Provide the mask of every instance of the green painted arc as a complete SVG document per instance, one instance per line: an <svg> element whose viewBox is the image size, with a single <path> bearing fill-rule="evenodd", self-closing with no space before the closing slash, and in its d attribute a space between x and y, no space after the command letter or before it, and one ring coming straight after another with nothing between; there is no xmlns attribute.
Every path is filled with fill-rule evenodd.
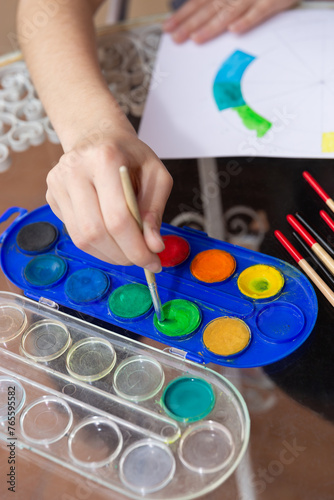
<svg viewBox="0 0 334 500"><path fill-rule="evenodd" d="M272 126L272 123L257 113L253 110L246 104L231 109L237 112L243 123L246 128L250 130L255 130L258 138L263 137Z"/></svg>

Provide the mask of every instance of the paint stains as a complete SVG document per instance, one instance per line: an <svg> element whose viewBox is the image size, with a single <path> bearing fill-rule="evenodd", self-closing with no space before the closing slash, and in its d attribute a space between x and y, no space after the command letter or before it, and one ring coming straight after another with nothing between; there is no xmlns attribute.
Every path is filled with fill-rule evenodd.
<svg viewBox="0 0 334 500"><path fill-rule="evenodd" d="M200 253L195 257L191 263L190 271L195 278L206 283L216 283L224 281L232 275L236 267L236 263L234 258L230 253L216 249L210 249L212 250L207 250Z"/></svg>
<svg viewBox="0 0 334 500"><path fill-rule="evenodd" d="M138 317L148 312L152 305L151 295L147 286L139 284L126 284L116 289L110 296L108 300L108 304L111 312L120 318L131 319Z"/></svg>
<svg viewBox="0 0 334 500"><path fill-rule="evenodd" d="M237 282L240 290L243 294L254 299L262 299L274 296L280 292L284 285L284 278L281 272L274 267L261 264L252 266L244 270L240 275Z"/></svg>
<svg viewBox="0 0 334 500"><path fill-rule="evenodd" d="M193 302L182 299L176 299L165 303L162 305L165 318L164 322L159 322L155 314L154 319L154 324L157 330L164 335L175 338L188 336L195 331L201 322L201 314L200 310Z"/></svg>
<svg viewBox="0 0 334 500"><path fill-rule="evenodd" d="M160 253L158 254L163 267L173 267L178 265L182 263L186 260L189 255L190 251L190 246L188 242L183 238L179 236L173 235L164 235L163 240L165 245L165 249Z"/></svg>
<svg viewBox="0 0 334 500"><path fill-rule="evenodd" d="M224 356L231 356L241 352L247 347L250 341L251 333L249 328L245 322L237 318L221 317L210 322L205 329L203 335L203 341L206 348L215 355Z"/></svg>

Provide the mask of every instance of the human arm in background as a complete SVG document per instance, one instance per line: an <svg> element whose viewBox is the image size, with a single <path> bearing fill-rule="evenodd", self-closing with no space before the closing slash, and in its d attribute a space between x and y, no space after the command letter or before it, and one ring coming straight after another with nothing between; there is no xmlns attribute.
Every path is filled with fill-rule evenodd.
<svg viewBox="0 0 334 500"><path fill-rule="evenodd" d="M266 19L277 13L293 6L298 3L298 0L189 0L170 17L165 22L163 26L164 31L171 33L175 42L181 43L190 38L197 43L203 43L212 39L227 30L237 33L243 33L254 27Z"/></svg>
<svg viewBox="0 0 334 500"><path fill-rule="evenodd" d="M63 221L75 245L102 260L120 265L135 264L155 272L161 269L160 260L156 254L164 249L159 230L164 209L172 187L171 176L151 149L137 138L137 134L111 94L99 68L93 22L93 15L104 0L61 0L54 2L55 8L44 25L40 27L29 37L23 36L25 23L37 16L41 8L39 0L20 0L18 11L18 31L21 47L37 91L63 146L64 154L47 176L47 200L54 213ZM120 181L119 168L122 164L128 167L136 190L144 227L143 236L127 207Z"/></svg>

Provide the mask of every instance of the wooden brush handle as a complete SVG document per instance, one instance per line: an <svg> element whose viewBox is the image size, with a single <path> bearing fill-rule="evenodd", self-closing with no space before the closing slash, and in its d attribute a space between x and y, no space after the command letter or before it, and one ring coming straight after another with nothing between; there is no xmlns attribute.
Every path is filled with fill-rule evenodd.
<svg viewBox="0 0 334 500"><path fill-rule="evenodd" d="M138 205L136 197L131 180L127 166L121 166L119 170L124 193L128 208L135 219L136 220L141 231L143 234L143 224ZM155 283L155 274L152 272L144 269L146 278L148 284L152 284Z"/></svg>

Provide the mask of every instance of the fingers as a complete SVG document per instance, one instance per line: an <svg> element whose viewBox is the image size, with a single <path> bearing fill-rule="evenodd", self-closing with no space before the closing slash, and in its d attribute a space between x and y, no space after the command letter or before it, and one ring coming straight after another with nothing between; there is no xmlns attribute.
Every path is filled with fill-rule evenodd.
<svg viewBox="0 0 334 500"><path fill-rule="evenodd" d="M182 7L163 24L164 31L170 32L175 42L181 43L190 38L197 43L201 44L214 38L227 30L239 33L245 32L276 13L297 3L297 0L188 0L184 6Z"/></svg>
<svg viewBox="0 0 334 500"><path fill-rule="evenodd" d="M47 200L55 213L65 224L74 244L82 250L104 261L121 265L135 264L154 272L161 271L161 263L157 254L163 250L164 245L159 232L164 208L172 187L172 178L155 154L142 142L126 135L125 139L113 145L103 145L88 151L85 155L75 156L75 161L69 161L68 154L64 155L47 177ZM144 235L128 209L118 169L121 164L128 164L134 187L138 194L138 205L143 219Z"/></svg>
<svg viewBox="0 0 334 500"><path fill-rule="evenodd" d="M161 264L158 256L149 249L146 243L142 233L137 223L127 207L118 171L114 170L114 175L104 175L102 167L100 174L95 178L94 183L99 201L101 212L107 232L112 236L122 252L130 262L154 272L159 272L161 269Z"/></svg>
<svg viewBox="0 0 334 500"><path fill-rule="evenodd" d="M187 2L163 23L163 30L167 32L174 32L180 24L181 25L185 21L191 16L198 11L199 8L207 3L207 0L188 0Z"/></svg>
<svg viewBox="0 0 334 500"><path fill-rule="evenodd" d="M114 263L121 265L128 265L132 263L130 260L119 247L113 236L108 230L103 216L95 187L91 183L89 179L85 177L77 176L75 182L69 182L68 191L72 206L72 212L67 212L64 216L66 226L70 234L74 244L87 253L89 253L107 262Z"/></svg>
<svg viewBox="0 0 334 500"><path fill-rule="evenodd" d="M188 38L200 28L211 20L217 13L217 8L215 2L209 2L211 3L199 4L198 8L185 18L175 27L172 33L173 40L177 43L181 43L188 39ZM190 4L193 2L189 2Z"/></svg>
<svg viewBox="0 0 334 500"><path fill-rule="evenodd" d="M297 3L295 0L286 0L283 2L273 2L270 0L265 0L257 3L252 7L242 16L236 20L236 21L229 25L228 29L233 32L238 33L243 33L253 28L268 18L277 13Z"/></svg>
<svg viewBox="0 0 334 500"><path fill-rule="evenodd" d="M142 180L138 198L138 202L141 210L143 221L144 235L145 241L148 247L152 252L157 253L161 252L164 248L164 244L160 234L160 228L164 210L172 188L173 182L172 178L168 171L164 168L159 167L158 162L153 162L150 168L145 169L148 174ZM156 175L152 175L151 172L156 172Z"/></svg>
<svg viewBox="0 0 334 500"><path fill-rule="evenodd" d="M198 30L191 34L191 38L195 43L202 44L216 37L226 31L231 23L232 23L242 15L248 9L250 0L236 2L231 5L229 5L230 0L224 0L221 2L220 10L213 16L202 26Z"/></svg>
<svg viewBox="0 0 334 500"><path fill-rule="evenodd" d="M247 9L252 0L212 0L208 1L196 0L190 0L169 19L163 25L164 30L170 32L174 40L178 43L183 43L186 39L191 38L197 43L202 43L211 39L226 30L230 22L234 21L240 15Z"/></svg>
<svg viewBox="0 0 334 500"><path fill-rule="evenodd" d="M108 241L98 242L99 236L106 233L105 227L101 228L101 224L100 219L96 205L96 193L88 181L86 185L78 175L74 182L68 180L67 186L75 186L75 190L69 191L66 189L64 184L60 182L56 171L49 175L47 180L48 184L48 189L46 197L48 203L55 214L64 223L69 234L74 244L83 251L90 254L99 259L112 264L123 264L125 265L130 263L123 254L117 247L116 243L110 237ZM88 215L86 212L88 206L90 209ZM83 195L85 199L83 204L82 201Z"/></svg>

